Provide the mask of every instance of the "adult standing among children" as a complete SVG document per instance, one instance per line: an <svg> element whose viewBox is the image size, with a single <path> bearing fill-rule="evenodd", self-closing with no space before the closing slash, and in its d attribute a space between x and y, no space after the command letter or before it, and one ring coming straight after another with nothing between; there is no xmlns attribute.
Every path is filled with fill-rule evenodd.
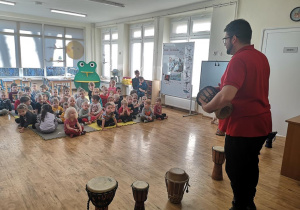
<svg viewBox="0 0 300 210"><path fill-rule="evenodd" d="M139 77L139 83L137 92L138 98L138 99L146 95L148 87L147 83L146 82L143 77Z"/></svg>
<svg viewBox="0 0 300 210"><path fill-rule="evenodd" d="M225 144L226 166L226 171L231 183L234 196L231 210L256 210L254 199L259 176L258 160L258 155L267 136L271 132L272 126L270 107L268 98L270 69L268 61L265 55L255 49L251 42L252 32L250 24L246 21L242 19L238 19L229 23L224 30L225 34L223 41L227 50L227 54L233 55L221 80L220 92L207 104L201 101L203 110L209 113L221 108L231 102L233 106L233 111L230 117L222 122L222 130L226 131Z"/></svg>
<svg viewBox="0 0 300 210"><path fill-rule="evenodd" d="M139 82L140 73L139 70L135 70L134 74L135 72L135 78L132 79L132 85L134 90L138 90Z"/></svg>

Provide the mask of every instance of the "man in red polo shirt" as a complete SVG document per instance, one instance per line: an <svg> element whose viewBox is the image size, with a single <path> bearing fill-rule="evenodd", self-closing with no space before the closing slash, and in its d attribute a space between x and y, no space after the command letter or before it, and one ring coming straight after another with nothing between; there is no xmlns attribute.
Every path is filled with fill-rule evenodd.
<svg viewBox="0 0 300 210"><path fill-rule="evenodd" d="M268 98L270 69L268 61L265 55L255 49L251 43L252 32L250 24L246 20L238 19L229 23L224 30L225 34L223 41L228 53L233 55L221 80L220 91L208 104L203 103L202 109L209 113L221 108L231 102L233 106L233 112L229 118L220 121L220 127L222 131L226 132L225 143L226 167L226 171L231 183L234 196L233 205L231 210L257 210L254 201L259 174L258 162L259 162L258 156L263 144L272 128L270 106Z"/></svg>

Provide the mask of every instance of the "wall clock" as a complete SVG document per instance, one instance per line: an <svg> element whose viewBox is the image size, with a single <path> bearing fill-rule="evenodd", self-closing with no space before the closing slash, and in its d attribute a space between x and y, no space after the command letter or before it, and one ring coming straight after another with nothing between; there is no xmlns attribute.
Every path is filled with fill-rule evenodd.
<svg viewBox="0 0 300 210"><path fill-rule="evenodd" d="M295 8L291 11L290 16L291 20L296 21L300 21L300 7L297 7Z"/></svg>

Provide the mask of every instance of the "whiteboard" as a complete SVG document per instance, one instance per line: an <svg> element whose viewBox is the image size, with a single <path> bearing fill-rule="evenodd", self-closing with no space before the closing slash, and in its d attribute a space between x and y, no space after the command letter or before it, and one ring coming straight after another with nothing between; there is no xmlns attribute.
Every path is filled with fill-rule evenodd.
<svg viewBox="0 0 300 210"><path fill-rule="evenodd" d="M192 85L191 87L193 65L194 53L194 42L187 42L183 43L169 43L163 44L163 65L162 69L161 90L161 94L187 99L192 96Z"/></svg>
<svg viewBox="0 0 300 210"><path fill-rule="evenodd" d="M201 71L200 78L200 86L199 90L207 86L211 86L215 87L220 86L217 84L221 83L221 78L223 75L226 69L229 62L227 61L202 61Z"/></svg>

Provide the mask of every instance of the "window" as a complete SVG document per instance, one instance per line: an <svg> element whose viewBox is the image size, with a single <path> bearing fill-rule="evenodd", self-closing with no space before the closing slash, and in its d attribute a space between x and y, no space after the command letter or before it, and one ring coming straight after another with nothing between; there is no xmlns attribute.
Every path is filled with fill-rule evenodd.
<svg viewBox="0 0 300 210"><path fill-rule="evenodd" d="M0 67L7 68L13 68L17 67L16 56L16 42L17 38L16 34L17 28L17 23L12 21L0 20L0 44L1 42L0 49Z"/></svg>
<svg viewBox="0 0 300 210"><path fill-rule="evenodd" d="M108 79L111 77L111 71L118 68L118 35L117 28L110 28L106 29L103 29L102 32L102 76Z"/></svg>
<svg viewBox="0 0 300 210"><path fill-rule="evenodd" d="M154 39L155 32L153 23L145 23L143 24L139 24L131 25L130 28L130 66L131 76L134 77L134 71L136 70L140 70L142 76L147 80L152 80L153 71Z"/></svg>
<svg viewBox="0 0 300 210"><path fill-rule="evenodd" d="M0 20L0 67L2 71L4 70L9 72L9 75L15 76L15 68L20 70L18 76L40 76L47 75L47 69L44 67L60 67L64 69L65 73L68 73L68 68L77 68L77 62L84 59L84 40L83 29L47 25L14 21ZM61 75L61 68L57 74L57 75ZM70 75L76 71L71 71ZM2 75L7 75L3 73Z"/></svg>
<svg viewBox="0 0 300 210"><path fill-rule="evenodd" d="M183 42L195 42L194 56L193 67L193 73L192 80L193 90L192 97L196 97L199 89L200 81L201 67L202 61L208 60L209 48L210 37L211 17L210 13L205 15L180 18L175 18L171 20L170 42L174 43Z"/></svg>
<svg viewBox="0 0 300 210"><path fill-rule="evenodd" d="M77 68L77 64L80 60L84 60L84 39L83 30L81 29L62 27L47 25L45 25L44 35L45 37L44 41L45 51L45 63L46 67L61 67ZM57 71L57 75L60 75L61 72Z"/></svg>

